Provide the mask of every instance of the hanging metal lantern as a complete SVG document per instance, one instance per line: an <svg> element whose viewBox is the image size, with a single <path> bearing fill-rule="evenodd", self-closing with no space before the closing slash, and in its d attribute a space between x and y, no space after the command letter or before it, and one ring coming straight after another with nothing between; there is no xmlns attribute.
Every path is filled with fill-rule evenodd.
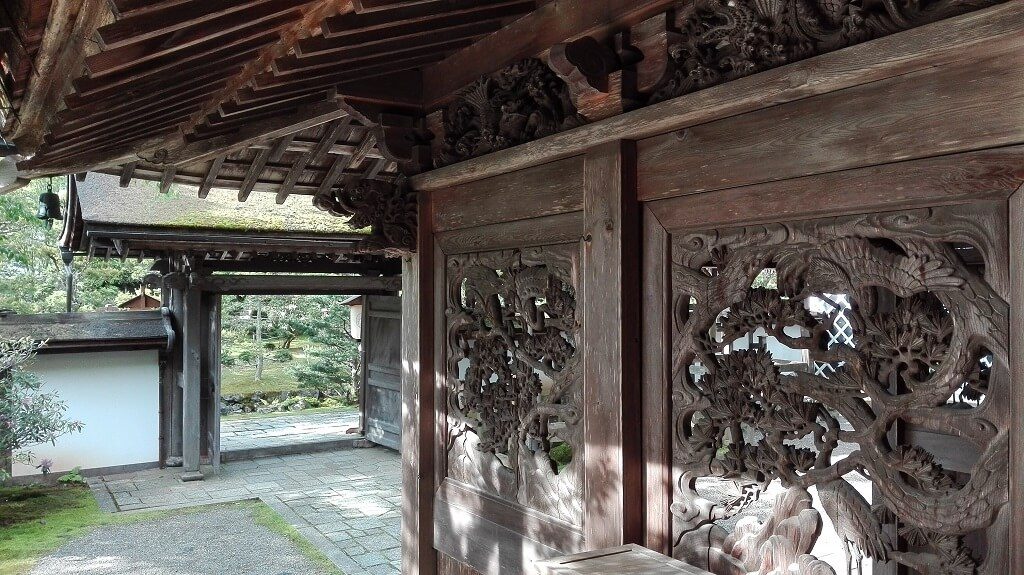
<svg viewBox="0 0 1024 575"><path fill-rule="evenodd" d="M53 219L63 219L60 204L60 197L52 190L52 178L47 185L47 191L40 195L37 214L37 218L46 221L48 225L52 226Z"/></svg>

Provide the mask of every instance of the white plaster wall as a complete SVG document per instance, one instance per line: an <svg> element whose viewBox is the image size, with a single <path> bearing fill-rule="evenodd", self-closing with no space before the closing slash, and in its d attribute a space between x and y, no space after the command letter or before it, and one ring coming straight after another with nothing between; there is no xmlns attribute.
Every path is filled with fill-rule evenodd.
<svg viewBox="0 0 1024 575"><path fill-rule="evenodd" d="M157 350L51 354L39 355L29 367L43 382L45 392L56 391L68 406L67 417L85 423L82 432L63 436L57 440L56 445L44 444L30 448L37 462L45 457L53 461L52 472L68 471L77 466L85 469L155 462L159 456L159 363ZM33 465L14 464L12 471L14 476L33 475L40 473Z"/></svg>

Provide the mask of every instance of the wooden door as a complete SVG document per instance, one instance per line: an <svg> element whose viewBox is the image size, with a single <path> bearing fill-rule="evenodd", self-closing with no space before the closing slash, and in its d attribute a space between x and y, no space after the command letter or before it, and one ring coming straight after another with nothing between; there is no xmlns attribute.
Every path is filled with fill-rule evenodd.
<svg viewBox="0 0 1024 575"><path fill-rule="evenodd" d="M363 434L369 441L398 450L401 440L401 409L402 405L401 388L401 298L394 296L366 296L364 302L362 341L364 352L363 378L361 400Z"/></svg>

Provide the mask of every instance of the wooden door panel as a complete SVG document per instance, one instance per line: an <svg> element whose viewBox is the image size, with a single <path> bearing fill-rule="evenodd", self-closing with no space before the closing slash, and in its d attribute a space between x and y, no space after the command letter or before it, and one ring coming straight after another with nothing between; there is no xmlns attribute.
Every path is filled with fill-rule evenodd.
<svg viewBox="0 0 1024 575"><path fill-rule="evenodd" d="M363 313L364 327L363 332L364 358L363 375L364 379L362 400L364 436L372 442L395 449L400 449L402 404L401 389L401 298L392 296L365 296Z"/></svg>
<svg viewBox="0 0 1024 575"><path fill-rule="evenodd" d="M1005 199L961 205L699 230L648 214L645 282L655 296L644 310L651 322L645 346L646 407L655 418L654 433L668 433L666 441L648 441L649 504L666 510L648 514L649 543L703 569L722 574L758 566L767 553L779 564L794 565L803 554L801 568L840 573L861 563L873 563L875 573L1003 573L1007 564L1009 441L1012 356L1009 352L1008 211ZM779 361L784 350L805 350L805 364ZM743 214L727 204L719 207L742 223Z"/></svg>

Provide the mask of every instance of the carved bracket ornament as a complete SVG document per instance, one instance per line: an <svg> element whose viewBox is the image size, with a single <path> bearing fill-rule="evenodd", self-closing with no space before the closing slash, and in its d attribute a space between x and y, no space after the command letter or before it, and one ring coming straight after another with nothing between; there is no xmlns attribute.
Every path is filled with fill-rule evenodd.
<svg viewBox="0 0 1024 575"><path fill-rule="evenodd" d="M532 58L515 63L492 76L484 77L462 91L443 113L443 139L437 165L446 165L528 142L555 133L582 125L586 121L578 114L567 84L540 60Z"/></svg>
<svg viewBox="0 0 1024 575"><path fill-rule="evenodd" d="M842 561L817 559L812 553L823 529L833 529L845 558L845 573L859 572L863 560L902 565L922 574L993 574L1004 564L1006 520L997 519L1007 500L1009 402L1008 309L1004 276L1005 252L994 231L1003 214L995 208L960 206L688 234L673 239L673 430L675 555L719 575L786 573L826 575L844 571ZM825 522L812 504L815 497L829 519Z"/></svg>
<svg viewBox="0 0 1024 575"><path fill-rule="evenodd" d="M580 475L582 466L581 380L576 280L573 275L576 246L558 246L449 257L447 269L447 327L448 471L449 477L579 526L582 514Z"/></svg>
<svg viewBox="0 0 1024 575"><path fill-rule="evenodd" d="M360 242L357 252L381 252L391 254L399 254L415 250L418 218L416 194L408 187L406 179L402 178L395 182L369 179L361 180L354 184L340 186L327 195L316 195L313 200L316 207L339 217L347 218L353 228L371 228L370 236Z"/></svg>

